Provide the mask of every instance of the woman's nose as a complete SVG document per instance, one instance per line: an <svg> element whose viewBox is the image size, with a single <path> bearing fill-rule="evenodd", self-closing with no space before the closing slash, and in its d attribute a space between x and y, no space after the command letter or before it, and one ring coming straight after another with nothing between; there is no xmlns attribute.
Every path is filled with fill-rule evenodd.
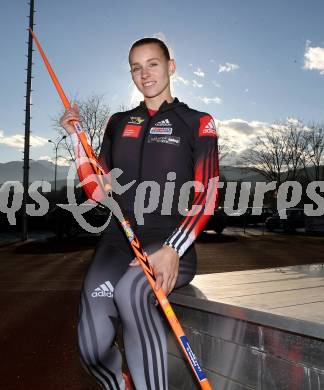
<svg viewBox="0 0 324 390"><path fill-rule="evenodd" d="M142 71L142 76L141 74L142 78L147 78L149 76L149 72L147 68L143 68Z"/></svg>

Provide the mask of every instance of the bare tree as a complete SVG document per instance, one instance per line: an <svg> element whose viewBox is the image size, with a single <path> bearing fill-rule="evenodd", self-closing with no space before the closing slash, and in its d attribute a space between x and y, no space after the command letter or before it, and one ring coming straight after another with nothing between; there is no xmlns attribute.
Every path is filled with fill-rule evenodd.
<svg viewBox="0 0 324 390"><path fill-rule="evenodd" d="M290 180L295 180L300 178L301 173L304 166L304 162L307 161L308 151L307 139L306 134L306 130L304 125L301 121L297 120L288 120L284 123L280 123L285 132L285 142L286 142L284 158L287 172L287 178Z"/></svg>
<svg viewBox="0 0 324 390"><path fill-rule="evenodd" d="M220 162L224 160L229 154L231 150L229 138L225 136L221 136L220 135L218 144L219 160Z"/></svg>
<svg viewBox="0 0 324 390"><path fill-rule="evenodd" d="M305 183L314 180L321 180L323 176L324 152L324 125L314 124L307 126L300 120L289 119L284 122L276 122L267 129L263 135L258 136L255 143L251 149L245 151L241 159L245 165L263 174L269 180L276 180L278 186L285 180L298 180Z"/></svg>
<svg viewBox="0 0 324 390"><path fill-rule="evenodd" d="M256 139L256 141L252 148L246 151L241 158L243 163L259 173L263 174L269 181L276 181L278 187L286 178L285 170L286 166L286 134L284 129L279 123L275 123L268 128L263 135L259 135Z"/></svg>
<svg viewBox="0 0 324 390"><path fill-rule="evenodd" d="M305 136L307 144L308 151L307 158L303 159L303 163L305 170L305 174L309 180L314 180L318 181L323 179L324 152L324 125L312 123L308 126L308 130ZM312 169L307 169L307 167L310 168Z"/></svg>
<svg viewBox="0 0 324 390"><path fill-rule="evenodd" d="M81 126L87 135L90 144L96 154L99 154L104 133L111 111L110 106L104 103L102 95L96 95L94 94L83 100L76 99L73 101L77 102L82 120ZM74 161L74 153L68 136L62 143L62 147L66 152L68 156L66 159L70 161ZM59 121L64 111L61 111L56 118L53 119L53 125L60 135L66 135L66 131L60 126Z"/></svg>

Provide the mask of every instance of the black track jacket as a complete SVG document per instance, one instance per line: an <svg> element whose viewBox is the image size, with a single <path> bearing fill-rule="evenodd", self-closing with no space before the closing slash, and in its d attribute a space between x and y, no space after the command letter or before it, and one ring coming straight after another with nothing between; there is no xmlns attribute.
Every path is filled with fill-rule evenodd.
<svg viewBox="0 0 324 390"><path fill-rule="evenodd" d="M182 217L178 225L169 237L165 243L175 249L180 257L196 238L206 224L216 205L218 195L217 182L219 174L217 138L217 132L213 119L209 114L192 109L175 98L172 103L164 102L155 114L151 116L144 102L132 110L117 113L111 116L105 132L99 157L99 162L107 172L113 168L119 168L124 172L118 178L118 183L123 186L135 180L135 184L117 198L122 210L128 215L136 215L136 207L143 207L143 199L139 201L146 191L145 207L149 207L149 203L154 202L154 215L161 215L161 223L163 223L163 215L173 215L178 217L184 214L183 201L188 200L188 189L193 187L193 183L184 184L195 180L193 196L190 201L186 215ZM158 192L160 196L149 199L149 195L154 193L153 189ZM74 138L75 150L77 150L77 139Z"/></svg>

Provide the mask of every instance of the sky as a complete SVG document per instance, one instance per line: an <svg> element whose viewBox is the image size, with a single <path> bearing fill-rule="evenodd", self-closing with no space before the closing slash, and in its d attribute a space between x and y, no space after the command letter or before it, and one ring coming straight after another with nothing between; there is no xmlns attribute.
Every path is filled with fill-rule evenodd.
<svg viewBox="0 0 324 390"><path fill-rule="evenodd" d="M127 58L130 45L134 41L145 36L158 36L167 42L177 63L177 71L172 81L173 94L193 108L212 114L219 128L220 137L229 137L234 153L244 150L262 130L274 121L297 118L307 122L324 122L324 2L320 0L236 0L192 1L168 0L160 1L134 0L130 1L86 0L35 0L35 25L34 30L68 97L86 98L92 94L103 95L105 103L110 105L113 113L122 104L129 106L134 105L139 97L135 92L131 80ZM12 0L1 3L0 24L0 163L23 159L25 89L27 57L28 21L29 6L27 1ZM60 101L37 51L35 51L33 61L31 159L53 160L54 151L47 139L57 139L57 134L52 125L52 118L57 117L62 108Z"/></svg>

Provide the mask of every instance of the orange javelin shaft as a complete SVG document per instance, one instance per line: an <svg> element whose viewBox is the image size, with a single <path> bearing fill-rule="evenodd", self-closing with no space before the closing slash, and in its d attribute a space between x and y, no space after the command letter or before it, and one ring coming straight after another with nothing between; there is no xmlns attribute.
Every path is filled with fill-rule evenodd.
<svg viewBox="0 0 324 390"><path fill-rule="evenodd" d="M36 37L32 29L30 27L29 29L30 33L31 33L33 38L40 53L47 69L51 77L59 95L60 96L64 106L67 109L71 108L71 107L70 103L65 94L53 70L50 64L47 59L45 54Z"/></svg>
<svg viewBox="0 0 324 390"><path fill-rule="evenodd" d="M51 77L55 87L60 97L65 108L68 109L72 107L64 92L47 58L32 29L28 28L31 34L41 55L45 65ZM91 148L88 147L86 136L78 122L74 122L75 128L89 159L97 160L97 159ZM92 165L94 169L96 174L99 175L104 174L104 170L100 167L99 162L97 166Z"/></svg>
<svg viewBox="0 0 324 390"><path fill-rule="evenodd" d="M162 308L182 350L194 373L200 385L201 389L206 390L213 390L197 360L189 344L189 342L165 294L162 288L157 291L154 290L155 280L154 271L148 260L148 258L135 234L132 229L128 221L124 219L121 224L125 233L129 240L136 257L139 261L146 276ZM90 146L88 145L86 137L79 123L77 122L74 124L81 142L87 154L94 173L98 176L105 175L104 169L100 166L94 153ZM65 108L69 109L71 106L59 82L40 45L35 35L31 29L29 29L34 39L55 86L63 103ZM100 179L98 184L102 187L102 192L104 195L103 183ZM92 199L94 200L102 204L98 199ZM90 198L91 194L87 193Z"/></svg>

